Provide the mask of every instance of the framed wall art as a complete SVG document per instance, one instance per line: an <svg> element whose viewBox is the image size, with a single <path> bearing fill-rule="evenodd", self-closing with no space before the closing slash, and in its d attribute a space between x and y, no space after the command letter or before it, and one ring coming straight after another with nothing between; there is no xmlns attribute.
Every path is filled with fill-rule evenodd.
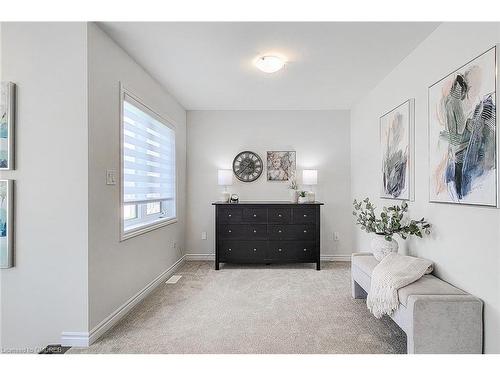
<svg viewBox="0 0 500 375"><path fill-rule="evenodd" d="M493 47L448 75L429 87L429 154L430 174L429 189L431 202L441 202L459 204L468 204L498 207L498 173L497 169L498 153L498 144L496 126L496 72L497 48Z"/></svg>
<svg viewBox="0 0 500 375"><path fill-rule="evenodd" d="M15 101L16 87L14 83L10 82L1 82L0 85L0 170L10 170L14 169L14 159L15 155L14 150L15 124Z"/></svg>
<svg viewBox="0 0 500 375"><path fill-rule="evenodd" d="M414 116L414 99L410 99L380 117L380 139L381 161L381 197L394 199L409 200L413 199L413 152Z"/></svg>
<svg viewBox="0 0 500 375"><path fill-rule="evenodd" d="M291 177L295 175L296 167L296 151L267 151L267 181L288 181Z"/></svg>
<svg viewBox="0 0 500 375"><path fill-rule="evenodd" d="M13 228L14 222L14 201L13 203L14 196L13 192L14 184L13 180L0 180L0 268L11 268L14 264L14 242L13 238L14 232Z"/></svg>

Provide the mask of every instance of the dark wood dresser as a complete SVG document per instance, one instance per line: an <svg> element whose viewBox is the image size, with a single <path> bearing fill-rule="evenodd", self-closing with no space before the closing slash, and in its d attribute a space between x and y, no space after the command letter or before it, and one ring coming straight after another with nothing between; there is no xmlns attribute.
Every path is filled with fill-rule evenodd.
<svg viewBox="0 0 500 375"><path fill-rule="evenodd" d="M316 263L316 269L320 271L320 208L323 203L318 202L298 204L286 202L260 202L244 201L239 203L215 202L216 216L216 234L215 269L219 270L219 263L261 263L265 264L278 263Z"/></svg>

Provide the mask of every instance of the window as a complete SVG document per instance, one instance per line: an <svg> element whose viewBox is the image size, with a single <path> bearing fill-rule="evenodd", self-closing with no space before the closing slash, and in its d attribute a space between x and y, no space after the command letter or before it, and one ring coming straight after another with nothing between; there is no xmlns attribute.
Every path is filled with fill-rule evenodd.
<svg viewBox="0 0 500 375"><path fill-rule="evenodd" d="M143 104L136 98L126 91L122 91L121 155L122 165L121 172L122 194L121 200L122 220L122 240L169 223L176 221L176 184L175 149L175 127Z"/></svg>

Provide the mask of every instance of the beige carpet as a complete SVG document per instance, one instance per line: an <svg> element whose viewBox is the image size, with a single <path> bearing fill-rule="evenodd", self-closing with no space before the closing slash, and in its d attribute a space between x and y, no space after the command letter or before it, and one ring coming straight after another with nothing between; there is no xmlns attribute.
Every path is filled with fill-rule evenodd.
<svg viewBox="0 0 500 375"><path fill-rule="evenodd" d="M89 348L85 349L72 348L68 353L406 353L406 336L389 318L378 320L369 313L364 300L353 300L350 295L350 262L323 262L321 271L316 271L312 265L248 266L222 265L220 272L213 270L213 262L186 262L178 272L182 277L177 284L163 284L131 311L123 320Z"/></svg>

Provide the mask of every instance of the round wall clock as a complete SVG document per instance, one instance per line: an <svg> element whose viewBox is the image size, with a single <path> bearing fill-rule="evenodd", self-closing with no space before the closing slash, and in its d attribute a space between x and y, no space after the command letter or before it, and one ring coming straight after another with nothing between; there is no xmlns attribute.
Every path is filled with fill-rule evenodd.
<svg viewBox="0 0 500 375"><path fill-rule="evenodd" d="M237 155L234 159L233 164L233 171L235 175L240 181L245 182L250 182L254 181L259 178L263 170L263 164L261 159L256 153L249 151L243 151Z"/></svg>

